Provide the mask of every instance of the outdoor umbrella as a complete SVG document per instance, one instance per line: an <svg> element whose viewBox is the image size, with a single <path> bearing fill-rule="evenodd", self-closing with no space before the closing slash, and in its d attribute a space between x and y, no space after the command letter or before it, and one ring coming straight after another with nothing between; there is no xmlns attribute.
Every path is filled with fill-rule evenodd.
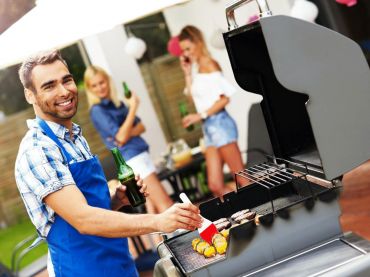
<svg viewBox="0 0 370 277"><path fill-rule="evenodd" d="M26 14L0 35L0 69L20 62L29 55L39 51L67 46L82 38L101 32L108 30L120 24L126 23L145 16L159 11L167 7L189 1L190 0L138 0L132 1L120 0L39 0L34 8Z"/></svg>

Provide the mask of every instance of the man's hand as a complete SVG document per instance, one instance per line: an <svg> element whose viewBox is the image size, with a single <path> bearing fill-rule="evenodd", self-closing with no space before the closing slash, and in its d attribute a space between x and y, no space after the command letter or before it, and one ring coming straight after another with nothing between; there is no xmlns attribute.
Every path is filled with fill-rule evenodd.
<svg viewBox="0 0 370 277"><path fill-rule="evenodd" d="M114 196L118 203L117 204L121 206L125 206L130 205L130 203L126 195L126 186L119 184L116 189L115 194ZM140 191L145 197L149 196L148 192L147 191L147 185L143 183L143 181L138 174L137 176L136 174L135 179L137 181L137 185L140 187Z"/></svg>
<svg viewBox="0 0 370 277"><path fill-rule="evenodd" d="M201 218L199 209L195 206L191 204L185 203L177 203L172 206L168 209L162 213L158 215L157 226L159 231L166 232L172 232L178 229L184 229L193 231L197 228L201 227L202 218Z"/></svg>

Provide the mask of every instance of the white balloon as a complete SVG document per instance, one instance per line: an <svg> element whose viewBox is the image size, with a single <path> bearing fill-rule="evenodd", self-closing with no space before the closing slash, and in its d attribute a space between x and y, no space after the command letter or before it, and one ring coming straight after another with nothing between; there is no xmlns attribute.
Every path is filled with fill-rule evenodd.
<svg viewBox="0 0 370 277"><path fill-rule="evenodd" d="M142 57L146 50L146 44L142 39L135 37L129 37L125 46L125 52L130 56L136 58L134 59L139 59Z"/></svg>
<svg viewBox="0 0 370 277"><path fill-rule="evenodd" d="M290 12L290 16L294 17L311 22L314 22L318 14L318 9L316 5L312 2L305 0L295 0Z"/></svg>
<svg viewBox="0 0 370 277"><path fill-rule="evenodd" d="M211 46L212 46L217 49L224 49L225 47L225 45L222 33L223 33L223 30L219 28L215 30L210 37L210 42Z"/></svg>

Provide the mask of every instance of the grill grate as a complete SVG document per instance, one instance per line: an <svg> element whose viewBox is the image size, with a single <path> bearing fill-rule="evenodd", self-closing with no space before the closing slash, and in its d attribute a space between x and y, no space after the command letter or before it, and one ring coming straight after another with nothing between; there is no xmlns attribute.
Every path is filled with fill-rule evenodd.
<svg viewBox="0 0 370 277"><path fill-rule="evenodd" d="M268 189L274 188L278 186L283 185L296 179L304 177L308 174L305 173L297 172L289 168L287 168L283 165L279 165L271 163L261 163L263 164L256 165L252 167L248 168L236 173L236 175L249 181L260 185Z"/></svg>
<svg viewBox="0 0 370 277"><path fill-rule="evenodd" d="M173 256L176 257L179 264L185 273L190 273L213 263L222 259L225 259L225 255L218 255L218 254L214 257L210 258L206 258L193 250L191 243L193 239L199 237L199 233L196 231L183 234L179 237L174 237L164 242L167 244L169 250L171 251Z"/></svg>
<svg viewBox="0 0 370 277"><path fill-rule="evenodd" d="M239 172L235 173L235 178L237 186L237 190L241 189L240 188L240 183L244 183L243 179L247 181L261 186L267 190L269 195L271 208L273 213L277 211L274 202L277 202L272 197L271 190L275 189L279 187L287 184L299 179L301 180L305 180L304 184L305 183L309 190L312 196L314 197L313 191L307 179L308 169L306 164L299 164L288 161L278 158L273 158L274 162L267 162L259 164L243 170ZM285 163L298 165L302 168L305 168L305 173L293 170L285 165L287 164ZM283 162L280 164L277 163L278 160ZM267 212L270 209L264 208ZM240 182L240 177L242 181ZM264 204L265 207L267 204Z"/></svg>

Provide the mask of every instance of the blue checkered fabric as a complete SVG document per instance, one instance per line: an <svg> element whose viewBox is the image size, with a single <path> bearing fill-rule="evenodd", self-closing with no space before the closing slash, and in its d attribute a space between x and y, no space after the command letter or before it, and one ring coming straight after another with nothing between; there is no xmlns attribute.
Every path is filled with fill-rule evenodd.
<svg viewBox="0 0 370 277"><path fill-rule="evenodd" d="M46 237L54 221L54 211L42 201L48 195L62 188L67 185L74 185L75 183L69 170L67 162L58 146L48 137L43 132L35 119L31 120L27 120L28 130L20 145L15 165L15 175L17 186L31 220L42 239ZM93 156L85 139L81 133L81 129L77 124L73 124L72 131L72 139L68 129L61 125L49 121L45 121L63 145L65 149L72 157L72 163L92 158Z"/></svg>

